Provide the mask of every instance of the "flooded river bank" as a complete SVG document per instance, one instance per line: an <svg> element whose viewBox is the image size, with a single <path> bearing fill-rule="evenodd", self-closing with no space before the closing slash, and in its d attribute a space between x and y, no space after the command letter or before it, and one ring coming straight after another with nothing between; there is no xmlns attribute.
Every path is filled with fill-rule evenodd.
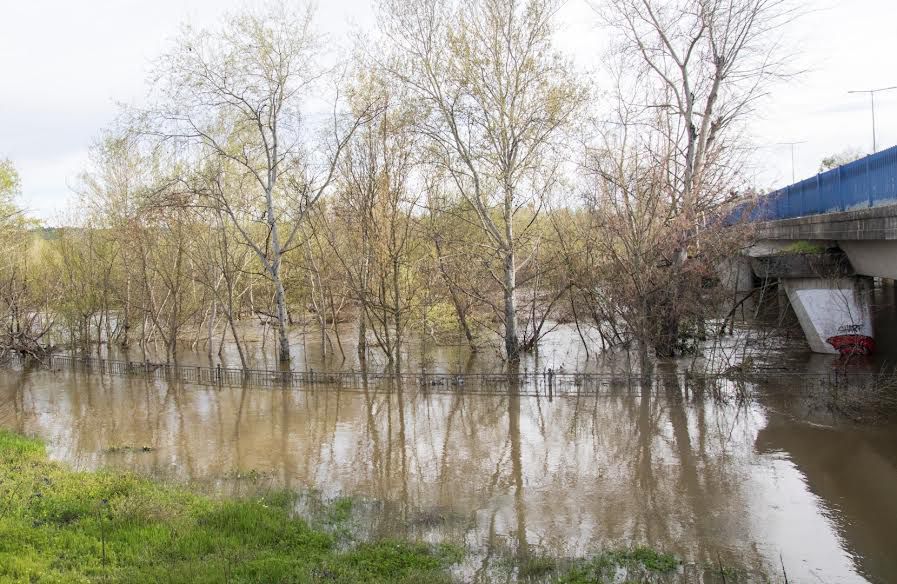
<svg viewBox="0 0 897 584"><path fill-rule="evenodd" d="M897 580L897 560L893 553L897 502L897 427L886 425L867 427L834 423L809 415L805 398L789 396L787 387L762 388L752 401L717 400L686 391L674 374L638 388L626 388L596 396L490 395L428 392L417 387L396 387L393 392L327 389L308 391L215 387L70 372L5 371L0 374L0 426L45 439L51 456L80 468L113 467L192 484L227 496L260 486L376 501L392 521L379 520L383 530L407 530L411 524L420 538L459 541L484 559L500 549L565 557L585 556L600 550L643 545L670 552L699 566L722 563L756 574L780 574L782 562L791 581L884 582Z"/></svg>

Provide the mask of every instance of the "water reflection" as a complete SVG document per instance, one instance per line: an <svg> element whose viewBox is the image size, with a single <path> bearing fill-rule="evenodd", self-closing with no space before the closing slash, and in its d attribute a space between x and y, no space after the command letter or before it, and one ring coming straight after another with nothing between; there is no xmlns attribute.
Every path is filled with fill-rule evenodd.
<svg viewBox="0 0 897 584"><path fill-rule="evenodd" d="M108 465L194 482L223 493L238 493L247 474L296 490L319 489L326 495L348 494L388 502L400 525L428 517L460 537L485 558L507 549L522 559L537 549L567 556L638 543L675 552L698 565L735 564L751 570L778 572L780 552L791 579L846 582L897 580L897 565L888 546L897 510L892 495L897 485L897 432L879 428L875 434L848 428L820 430L758 404L726 404L707 399L699 387L685 386L674 369L660 369L657 384L621 389L607 396L522 396L511 387L506 395L429 394L417 388L297 391L204 387L46 371L0 374L0 424L47 439L52 456L86 468Z"/></svg>

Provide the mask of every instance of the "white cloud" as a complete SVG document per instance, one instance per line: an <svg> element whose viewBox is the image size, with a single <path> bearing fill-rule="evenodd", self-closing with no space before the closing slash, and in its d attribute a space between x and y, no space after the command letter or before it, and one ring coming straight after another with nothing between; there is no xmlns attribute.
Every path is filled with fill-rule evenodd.
<svg viewBox="0 0 897 584"><path fill-rule="evenodd" d="M78 175L88 164L87 150L78 150L50 157L28 158L16 161L23 180L24 197L22 201L30 214L52 224L58 223L64 215L77 187Z"/></svg>
<svg viewBox="0 0 897 584"><path fill-rule="evenodd" d="M151 58L159 54L184 21L199 26L209 25L243 4L242 0L86 0L82 2L37 0L4 4L0 33L0 155L12 158L22 174L26 204L42 217L49 217L67 197L71 180L84 168L89 144L117 113L116 102L140 103L145 93L145 80ZM871 124L867 96L847 95L848 90L897 84L897 73L892 64L897 47L893 26L897 18L897 4L892 0L808 1L808 13L793 25L787 40L802 52L796 67L810 70L798 80L776 88L750 130L760 148L756 157L757 181L763 186L781 185L791 180L790 150L775 143L807 140L796 149L795 173L799 177L813 175L822 157L849 147L871 149ZM571 0L564 7L559 45L574 54L577 62L594 70L600 63L604 33L597 28L595 14L584 0ZM369 0L349 0L340 2L321 3L318 20L323 31L331 35L329 47L340 53L353 41L351 31L370 29L374 21ZM879 148L897 144L897 92L876 98Z"/></svg>

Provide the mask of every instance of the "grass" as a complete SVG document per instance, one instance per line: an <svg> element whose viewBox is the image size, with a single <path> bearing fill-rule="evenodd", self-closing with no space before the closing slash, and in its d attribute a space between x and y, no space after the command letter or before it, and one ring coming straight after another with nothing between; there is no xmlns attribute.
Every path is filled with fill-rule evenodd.
<svg viewBox="0 0 897 584"><path fill-rule="evenodd" d="M318 500L310 523L296 516L297 495L279 491L259 497L220 500L178 486L164 484L130 473L108 471L76 472L47 459L42 442L0 430L0 584L7 583L254 583L450 583L450 568L466 559L458 547L391 539L357 542L351 530L356 504L352 498L337 498L325 504ZM625 550L607 551L587 559L561 560L537 552L524 558L508 556L508 569L516 574L516 581L573 584L626 581L641 582L668 582L682 571L679 558L643 546Z"/></svg>
<svg viewBox="0 0 897 584"><path fill-rule="evenodd" d="M588 560L582 560L575 562L561 574L555 581L562 584L582 584L602 582L613 582L617 580L619 568L624 571L628 581L639 582L655 582L677 571L681 564L680 560L671 554L662 553L648 547L637 547L630 550L609 551L596 556Z"/></svg>
<svg viewBox="0 0 897 584"><path fill-rule="evenodd" d="M462 558L455 548L395 540L362 543L348 548L339 546L330 532L310 526L293 515L294 496L281 493L251 499L219 500L124 472L76 472L48 460L41 442L0 430L0 582L76 583L81 582L195 582L199 583L414 582L449 582L448 567ZM348 514L348 503L340 502L333 509L336 521Z"/></svg>
<svg viewBox="0 0 897 584"><path fill-rule="evenodd" d="M826 246L818 243L802 240L791 243L786 246L781 253L786 254L815 254L824 253L826 250Z"/></svg>

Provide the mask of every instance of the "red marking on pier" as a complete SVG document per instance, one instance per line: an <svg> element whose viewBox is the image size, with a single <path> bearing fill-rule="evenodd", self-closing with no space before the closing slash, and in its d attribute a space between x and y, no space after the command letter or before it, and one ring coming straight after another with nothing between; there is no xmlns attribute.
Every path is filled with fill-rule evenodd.
<svg viewBox="0 0 897 584"><path fill-rule="evenodd" d="M865 335L849 334L847 335L839 335L828 338L826 342L831 345L843 355L868 355L874 352L875 346L874 338Z"/></svg>

